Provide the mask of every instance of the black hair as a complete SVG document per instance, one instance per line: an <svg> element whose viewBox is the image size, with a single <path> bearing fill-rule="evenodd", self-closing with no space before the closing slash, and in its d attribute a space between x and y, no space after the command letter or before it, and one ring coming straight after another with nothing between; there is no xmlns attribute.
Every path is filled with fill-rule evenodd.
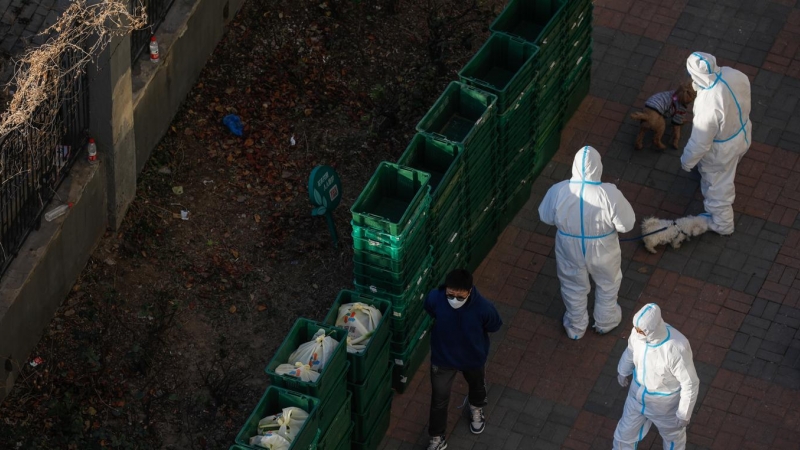
<svg viewBox="0 0 800 450"><path fill-rule="evenodd" d="M458 290L463 290L467 291L473 288L473 277L471 273L464 269L455 269L449 273L446 277L444 285L448 288Z"/></svg>

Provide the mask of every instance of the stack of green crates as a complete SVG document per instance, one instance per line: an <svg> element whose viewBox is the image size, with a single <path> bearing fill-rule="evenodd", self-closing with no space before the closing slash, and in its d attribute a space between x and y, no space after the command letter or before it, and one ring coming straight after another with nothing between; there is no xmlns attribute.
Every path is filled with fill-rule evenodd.
<svg viewBox="0 0 800 450"><path fill-rule="evenodd" d="M423 314L415 328L413 333L406 342L399 346L393 341L391 355L394 366L393 387L399 393L404 393L414 375L425 359L430 349L430 330L434 320L426 314Z"/></svg>
<svg viewBox="0 0 800 450"><path fill-rule="evenodd" d="M411 168L382 161L351 209L354 246L354 275L356 288L361 292L384 293L396 296L407 294L419 283L419 279L430 267L430 224L429 220L430 198L430 174Z"/></svg>
<svg viewBox="0 0 800 450"><path fill-rule="evenodd" d="M399 160L398 163L430 174L431 197L430 216L433 253L433 278L438 279L441 273L462 262L466 249L466 239L460 231L463 224L466 209L465 190L465 170L462 148L458 145L450 142L437 140L423 134L417 133Z"/></svg>
<svg viewBox="0 0 800 450"><path fill-rule="evenodd" d="M496 99L495 95L459 82L452 82L417 126L417 131L434 139L458 145L462 149L465 169L465 210L461 232L466 234L468 252L479 252L488 245L489 249L493 246L496 239L496 218L494 212L497 201L499 172L501 168L494 164L500 155L497 142ZM440 278L446 274L446 269L436 275ZM466 260L467 264L471 264L472 255L468 254L471 260Z"/></svg>
<svg viewBox="0 0 800 450"><path fill-rule="evenodd" d="M383 427L383 417L389 417L393 395L392 388L392 364L389 360L390 340L390 327L392 308L390 303L377 297L343 289L339 294L323 323L334 325L339 317L339 309L341 305L351 303L362 303L376 308L382 313L382 320L375 328L372 336L365 349L358 353L348 352L347 357L350 364L349 368L347 388L351 395L351 416L353 428L351 437L352 448L362 450L374 450L383 437L388 427Z"/></svg>
<svg viewBox="0 0 800 450"><path fill-rule="evenodd" d="M494 214L499 217L498 231L502 230L519 209L530 197L529 177L533 163L534 111L534 100L538 87L538 74L542 70L538 47L519 38L503 33L494 33L485 44L459 74L462 81L472 85L479 86L498 97L498 136L500 143L501 155L495 163L501 168L498 190L498 208ZM476 251L474 265L478 265L485 255Z"/></svg>
<svg viewBox="0 0 800 450"><path fill-rule="evenodd" d="M350 364L347 360L346 342L347 332L344 328L339 328L300 317L296 322L276 352L266 369L272 385L310 396L319 399L317 414L320 437L317 449L324 450L338 450L342 442L351 440L349 434L352 430L350 394L346 387L348 368ZM300 345L313 340L314 334L321 328L338 343L317 380L313 382L305 382L291 375L281 375L274 372L279 365L287 363L289 357Z"/></svg>
<svg viewBox="0 0 800 450"><path fill-rule="evenodd" d="M564 123L569 120L589 91L591 64L592 42L592 30L593 4L591 0L568 0L565 10L567 47L566 52L567 56L564 63L564 78L563 87L565 98L565 112Z"/></svg>
<svg viewBox="0 0 800 450"><path fill-rule="evenodd" d="M250 438L258 434L258 422L265 417L279 413L286 407L296 407L308 413L308 418L295 436L290 449L297 450L317 449L320 440L319 419L320 401L316 398L274 386L269 386L256 406L245 424L237 435L235 440L238 445L233 446L230 450L249 449L258 448L249 446Z"/></svg>

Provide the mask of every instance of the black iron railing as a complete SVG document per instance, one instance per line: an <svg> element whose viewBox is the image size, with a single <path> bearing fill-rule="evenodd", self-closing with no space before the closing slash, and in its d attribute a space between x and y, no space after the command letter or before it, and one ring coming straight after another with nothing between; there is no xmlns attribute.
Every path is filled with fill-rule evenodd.
<svg viewBox="0 0 800 450"><path fill-rule="evenodd" d="M147 16L147 24L144 28L132 32L130 37L131 41L131 60L133 64L140 56L144 52L148 49L150 38L155 32L166 16L174 0L132 0L132 9L144 6Z"/></svg>
<svg viewBox="0 0 800 450"><path fill-rule="evenodd" d="M86 142L89 119L89 101L87 76L84 72L73 76L67 76L60 80L57 95L40 105L28 123L0 138L0 276L4 273L13 258L20 250L30 232L39 227L46 208L50 208L49 204ZM78 57L75 53L63 56L62 63L63 67L74 67ZM57 199L65 203L70 199Z"/></svg>

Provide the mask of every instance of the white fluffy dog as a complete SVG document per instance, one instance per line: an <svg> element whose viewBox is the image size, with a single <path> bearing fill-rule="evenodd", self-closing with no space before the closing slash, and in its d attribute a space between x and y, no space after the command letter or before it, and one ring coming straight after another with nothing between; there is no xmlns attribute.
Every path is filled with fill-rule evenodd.
<svg viewBox="0 0 800 450"><path fill-rule="evenodd" d="M642 231L645 248L651 253L656 253L655 246L670 244L675 249L680 248L682 242L704 233L708 230L708 222L705 217L697 216L688 216L674 220L667 220L650 217L644 219L641 228ZM663 228L664 230L654 233L652 233Z"/></svg>

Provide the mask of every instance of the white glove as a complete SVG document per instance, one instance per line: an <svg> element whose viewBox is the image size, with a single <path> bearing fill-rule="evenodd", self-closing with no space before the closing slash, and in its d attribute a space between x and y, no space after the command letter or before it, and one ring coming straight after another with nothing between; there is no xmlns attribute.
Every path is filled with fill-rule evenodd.
<svg viewBox="0 0 800 450"><path fill-rule="evenodd" d="M619 374L617 376L618 383L619 383L621 387L626 387L630 384L629 383L627 376L626 376Z"/></svg>
<svg viewBox="0 0 800 450"><path fill-rule="evenodd" d="M678 425L680 428L684 428L688 426L689 422L689 420L685 420L683 419L677 418Z"/></svg>

